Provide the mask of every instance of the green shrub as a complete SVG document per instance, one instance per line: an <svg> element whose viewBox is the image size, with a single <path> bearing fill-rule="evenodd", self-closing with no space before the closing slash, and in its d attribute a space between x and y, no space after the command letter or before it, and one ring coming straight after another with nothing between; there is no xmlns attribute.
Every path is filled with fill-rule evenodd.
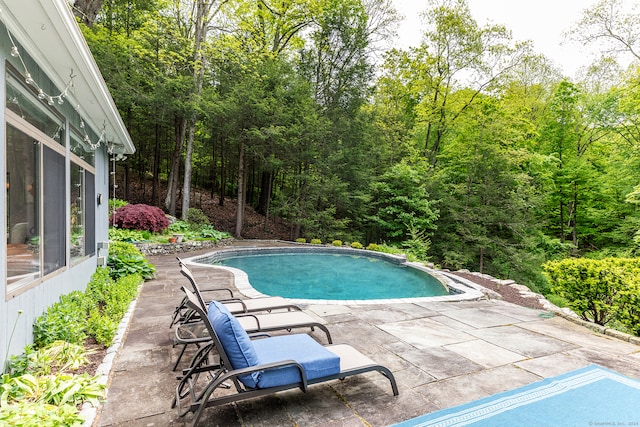
<svg viewBox="0 0 640 427"><path fill-rule="evenodd" d="M186 220L190 225L198 227L204 225L209 225L210 221L206 214L202 210L195 208L189 208L187 212L187 216Z"/></svg>
<svg viewBox="0 0 640 427"><path fill-rule="evenodd" d="M545 295L545 297L548 301L556 306L561 308L566 307L568 307L568 301L564 298L558 295L554 294L549 294Z"/></svg>
<svg viewBox="0 0 640 427"><path fill-rule="evenodd" d="M88 334L96 339L96 342L106 347L110 346L117 332L118 326L119 323L115 321L108 316L102 314L98 308L96 308L91 310L87 322L87 330Z"/></svg>
<svg viewBox="0 0 640 427"><path fill-rule="evenodd" d="M640 324L640 309L637 304L640 300L640 288L638 284L640 277L640 259L610 258L596 260L580 258L546 262L542 267L551 284L551 292L565 298L569 307L583 318L601 325L605 325L615 318L630 330L637 331Z"/></svg>
<svg viewBox="0 0 640 427"><path fill-rule="evenodd" d="M363 245L359 242L352 242L350 246L355 249L362 249L363 247Z"/></svg>
<svg viewBox="0 0 640 427"><path fill-rule="evenodd" d="M108 260L108 265L110 268L110 274L112 279L117 280L122 277L127 275L138 274L142 276L144 280L152 279L155 275L155 266L148 262L140 250L130 243L122 242L113 242L110 246Z"/></svg>
<svg viewBox="0 0 640 427"><path fill-rule="evenodd" d="M297 238L295 241L295 242L300 243L305 243L307 242L306 238Z"/></svg>
<svg viewBox="0 0 640 427"><path fill-rule="evenodd" d="M333 240L332 242L332 246L341 247L343 244L344 243L340 240Z"/></svg>
<svg viewBox="0 0 640 427"><path fill-rule="evenodd" d="M133 242L146 240L150 237L145 237L145 233L143 231L126 229L111 227L109 230L109 240L112 241Z"/></svg>
<svg viewBox="0 0 640 427"><path fill-rule="evenodd" d="M311 239L310 243L313 244L318 244L316 245L322 244L322 241L319 239Z"/></svg>
<svg viewBox="0 0 640 427"><path fill-rule="evenodd" d="M82 344L86 336L85 332L86 326L86 304L84 294L78 291L61 296L59 301L48 307L46 312L35 320L33 327L34 343L37 348L43 347L58 340L62 340L75 344Z"/></svg>
<svg viewBox="0 0 640 427"><path fill-rule="evenodd" d="M379 245L374 243L371 243L367 245L366 250L375 251L380 252L381 250L380 246Z"/></svg>
<svg viewBox="0 0 640 427"><path fill-rule="evenodd" d="M204 225L200 228L199 233L201 237L213 240L217 242L218 241L231 237L231 235L227 232L219 231L215 229L210 225Z"/></svg>
<svg viewBox="0 0 640 427"><path fill-rule="evenodd" d="M169 225L168 230L169 233L173 233L182 234L190 230L190 225L186 222L181 220L177 220Z"/></svg>

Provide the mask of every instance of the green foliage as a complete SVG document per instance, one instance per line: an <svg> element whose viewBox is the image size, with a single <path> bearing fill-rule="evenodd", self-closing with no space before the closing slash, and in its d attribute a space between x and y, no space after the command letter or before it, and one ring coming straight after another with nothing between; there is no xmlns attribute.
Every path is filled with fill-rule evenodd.
<svg viewBox="0 0 640 427"><path fill-rule="evenodd" d="M363 249L363 245L359 242L352 242L350 246L351 248L358 249Z"/></svg>
<svg viewBox="0 0 640 427"><path fill-rule="evenodd" d="M344 243L340 240L333 240L332 242L332 246L341 247L343 244Z"/></svg>
<svg viewBox="0 0 640 427"><path fill-rule="evenodd" d="M181 220L177 220L169 225L168 230L169 233L173 233L182 234L190 230L190 224L185 221Z"/></svg>
<svg viewBox="0 0 640 427"><path fill-rule="evenodd" d="M97 383L97 377L92 377L86 374L74 375L73 371L89 362L84 347L61 341L55 341L36 351L29 345L22 356L12 358L8 373L1 376L0 385L0 424L27 426L69 426L82 425L83 420L79 415L77 406L86 401L96 405L104 396L104 385Z"/></svg>
<svg viewBox="0 0 640 427"><path fill-rule="evenodd" d="M431 242L426 231L420 229L412 224L409 224L408 231L411 237L401 244L406 248L410 255L422 261L427 261L429 258L428 253L431 246Z"/></svg>
<svg viewBox="0 0 640 427"><path fill-rule="evenodd" d="M372 185L372 195L373 201L371 205L373 212L368 218L370 222L377 230L381 239L399 240L408 233L409 227L426 232L435 229L435 222L438 217L438 211L433 208L427 193L425 183L419 170L406 164L397 164L381 176L379 180Z"/></svg>
<svg viewBox="0 0 640 427"><path fill-rule="evenodd" d="M118 322L114 321L111 317L102 314L98 308L96 308L91 310L87 322L87 332L96 339L96 342L105 346L109 346L113 341L117 332L118 326Z"/></svg>
<svg viewBox="0 0 640 427"><path fill-rule="evenodd" d="M187 212L187 216L186 221L189 225L197 227L205 225L210 225L210 221L206 214L202 210L195 208L189 208Z"/></svg>
<svg viewBox="0 0 640 427"><path fill-rule="evenodd" d="M298 243L305 243L307 242L306 238L297 238L295 241Z"/></svg>
<svg viewBox="0 0 640 427"><path fill-rule="evenodd" d="M226 238L230 238L230 234L227 232L222 232L215 229L210 225L204 225L199 228L199 236L203 238L210 239L215 241L219 241Z"/></svg>
<svg viewBox="0 0 640 427"><path fill-rule="evenodd" d="M57 427L62 426L78 427L83 425L84 420L79 414L76 406L68 404L58 406L41 402L26 402L20 401L16 403L0 406L0 424L6 425L17 426Z"/></svg>
<svg viewBox="0 0 640 427"><path fill-rule="evenodd" d="M143 231L111 227L109 229L109 240L112 241L133 242L146 240L151 236Z"/></svg>
<svg viewBox="0 0 640 427"><path fill-rule="evenodd" d="M124 242L113 242L110 246L108 260L108 265L110 268L110 274L113 279L116 280L127 275L132 275L137 274L141 275L143 279L148 280L155 277L155 266L148 262L142 253L132 244Z"/></svg>
<svg viewBox="0 0 640 427"><path fill-rule="evenodd" d="M366 250L375 251L380 252L381 250L381 246L375 243L371 243L367 245Z"/></svg>
<svg viewBox="0 0 640 427"><path fill-rule="evenodd" d="M34 343L38 349L59 340L66 341L75 344L81 344L86 337L86 307L84 294L78 291L61 296L59 301L48 307L46 313L38 317L33 324Z"/></svg>
<svg viewBox="0 0 640 427"><path fill-rule="evenodd" d="M640 299L640 259L607 258L600 260L595 260L582 258L548 262L543 265L544 271L551 283L551 292L567 300L567 305L584 319L589 320L604 326L612 320L617 320L630 330L637 334L640 330L640 314L638 303Z"/></svg>
<svg viewBox="0 0 640 427"><path fill-rule="evenodd" d="M322 241L319 239L314 239L316 238L310 240L311 245L312 244L314 244L318 245L322 244Z"/></svg>

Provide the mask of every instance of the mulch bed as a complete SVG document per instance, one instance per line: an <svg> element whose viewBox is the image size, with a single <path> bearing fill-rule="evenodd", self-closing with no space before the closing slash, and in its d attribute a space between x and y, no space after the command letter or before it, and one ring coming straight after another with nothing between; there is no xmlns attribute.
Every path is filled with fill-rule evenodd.
<svg viewBox="0 0 640 427"><path fill-rule="evenodd" d="M493 291L501 295L503 300L512 303L522 306L535 309L543 309L543 307L540 303L537 298L530 298L522 296L519 290L507 285L500 285L493 280L476 275L476 274L464 272L451 272L454 274Z"/></svg>

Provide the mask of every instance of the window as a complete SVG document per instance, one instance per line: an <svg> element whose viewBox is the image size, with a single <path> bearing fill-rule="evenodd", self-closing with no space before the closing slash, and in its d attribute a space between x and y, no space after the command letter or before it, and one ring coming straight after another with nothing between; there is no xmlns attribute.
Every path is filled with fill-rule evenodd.
<svg viewBox="0 0 640 427"><path fill-rule="evenodd" d="M40 203L40 142L12 125L7 124L6 139L6 172L7 256L7 284L17 286L31 282L40 277L41 228Z"/></svg>
<svg viewBox="0 0 640 427"><path fill-rule="evenodd" d="M6 157L6 223L7 249L6 270L8 295L19 293L38 283L44 278L95 254L95 154L93 149L77 131L63 119L59 109L44 102L8 67L6 86L6 106L5 113L6 139L5 143ZM66 148L67 141L70 145L68 154Z"/></svg>
<svg viewBox="0 0 640 427"><path fill-rule="evenodd" d="M71 263L78 259L84 257L85 253L85 248L84 244L85 236L85 196L84 198L85 183L84 168L72 162L70 170L71 177L70 184L70 202L71 206L70 215L70 241Z"/></svg>

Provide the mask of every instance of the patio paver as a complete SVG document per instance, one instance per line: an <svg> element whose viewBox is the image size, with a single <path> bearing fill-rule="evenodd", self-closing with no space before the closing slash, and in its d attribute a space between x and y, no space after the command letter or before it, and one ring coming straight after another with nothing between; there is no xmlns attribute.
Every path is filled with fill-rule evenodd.
<svg viewBox="0 0 640 427"><path fill-rule="evenodd" d="M392 396L388 381L372 373L312 386L307 393L294 390L267 397L205 410L200 426L385 426L427 413L518 387L594 363L640 379L640 346L602 335L562 318L541 316L541 312L498 301L481 300L464 302L398 303L386 305L308 307L327 324L336 342L350 344L393 371L399 384L400 396ZM107 399L94 423L94 427L131 426L184 426L190 424L191 417L180 418L170 404L175 391L176 375L171 369L179 350L171 345L170 315L181 298L180 287L188 282L180 275L175 256L149 256L157 269L157 278L143 285L125 337L113 366ZM193 267L194 275L201 284L214 282L224 286L231 283L230 274L216 269ZM323 335L316 332L312 335L323 343ZM257 246L257 242L237 242Z"/></svg>

